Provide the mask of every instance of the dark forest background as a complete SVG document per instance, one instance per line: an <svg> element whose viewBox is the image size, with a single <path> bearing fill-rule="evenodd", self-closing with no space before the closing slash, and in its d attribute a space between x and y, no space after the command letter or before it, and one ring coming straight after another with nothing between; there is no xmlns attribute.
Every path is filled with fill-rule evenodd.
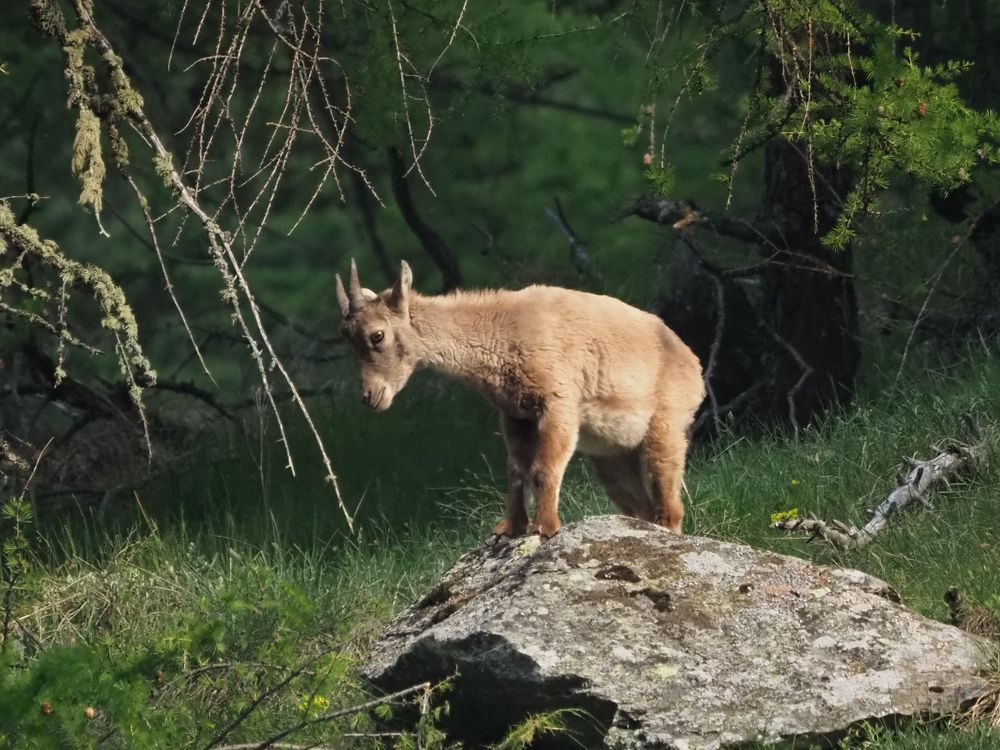
<svg viewBox="0 0 1000 750"><path fill-rule="evenodd" d="M85 587L87 571L108 580L137 568L175 577L167 588L186 591L163 610L201 613L136 627L125 658L75 654L80 671L146 674L154 652L180 671L243 648L243 658L277 647L259 636L275 619L299 645L334 623L342 635L378 625L463 547L483 535L502 504L502 444L491 408L450 382L420 375L387 415L371 415L358 403L356 368L338 334L333 277L356 259L365 285L382 289L394 280L401 260L423 293L543 282L614 295L654 310L698 352L710 395L699 413L688 485L690 531L777 545L766 529L769 514L790 508L859 513L890 482L899 458L954 434L964 413L989 426L996 417L1000 368L993 364L1000 329L1000 5L991 0L583 0L473 3L466 0L17 0L0 10L0 473L4 490L4 645L20 631L20 656L7 693L31 705L45 689L44 654L59 643L95 644L142 607L100 610L107 586ZM996 594L993 507L947 521L969 542L957 556L952 545L915 562L913 601L939 615L939 587L956 577ZM209 740L240 692L177 706L166 723L131 746L155 746L155 737ZM569 517L609 510L584 468L574 465L564 502ZM295 700L232 731L253 735L305 710ZM325 692L345 705L358 696L345 665ZM251 628L241 607L259 587L276 591ZM931 547L921 533L898 542L900 555ZM883 557L852 562L892 577ZM1000 479L988 473L974 497L987 497ZM129 702L116 692L105 700L127 716ZM0 720L0 745L21 730ZM74 746L69 723L62 739L39 747ZM280 655L290 665L305 657L298 647ZM231 556L257 561L232 574ZM72 614L53 603L84 597Z"/></svg>
<svg viewBox="0 0 1000 750"><path fill-rule="evenodd" d="M167 3L148 8L121 1L72 6L40 0L7 14L4 33L3 193L6 197L2 415L5 446L23 465L55 435L38 489L74 499L129 487L147 471L171 470L177 442L222 419L242 423L260 405L281 432L296 429L306 403L291 392L293 382L322 409L337 404L351 370L342 366L331 278L356 257L370 286L389 285L402 258L412 262L420 290L552 283L609 293L658 312L701 355L710 387L698 435L778 425L796 431L853 400L860 385L904 372L910 352L929 347L956 349L994 334L998 268L995 150L998 124L989 107L998 90L990 4L692 3L447 4ZM31 228L53 247L32 249L19 228Z"/></svg>

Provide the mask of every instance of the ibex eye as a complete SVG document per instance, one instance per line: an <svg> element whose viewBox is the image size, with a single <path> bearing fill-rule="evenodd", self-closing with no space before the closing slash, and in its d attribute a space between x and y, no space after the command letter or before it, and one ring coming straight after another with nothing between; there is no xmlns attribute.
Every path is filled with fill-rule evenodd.
<svg viewBox="0 0 1000 750"><path fill-rule="evenodd" d="M370 340L373 344L377 344L381 342L384 338L384 332L380 331L376 331L370 336Z"/></svg>

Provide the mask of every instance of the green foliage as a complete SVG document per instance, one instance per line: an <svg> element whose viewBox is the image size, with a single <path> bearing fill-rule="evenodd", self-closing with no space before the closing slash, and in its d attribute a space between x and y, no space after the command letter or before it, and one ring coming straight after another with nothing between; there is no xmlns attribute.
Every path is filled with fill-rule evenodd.
<svg viewBox="0 0 1000 750"><path fill-rule="evenodd" d="M545 736L563 733L567 731L567 721L572 718L578 718L584 716L584 712L576 709L562 709L543 713L531 715L519 724L512 727L501 741L493 746L496 750L527 750L539 739Z"/></svg>
<svg viewBox="0 0 1000 750"><path fill-rule="evenodd" d="M26 528L32 519L31 506L22 498L10 498L0 509L0 518L8 528L3 538L2 551L0 558L5 581L17 575L22 575L27 572L29 567L27 554L28 544L26 533Z"/></svg>
<svg viewBox="0 0 1000 750"><path fill-rule="evenodd" d="M789 521L799 519L798 508L792 508L788 510L775 512L771 514L771 523L777 523L781 521Z"/></svg>
<svg viewBox="0 0 1000 750"><path fill-rule="evenodd" d="M38 749L97 748L109 732L115 735L112 747L157 747L161 737L175 741L180 738L170 729L172 722L156 715L146 716L152 676L141 662L118 664L101 649L79 645L53 647L42 651L25 669L9 660L0 666L0 734L11 747ZM94 711L93 717L88 716L88 707Z"/></svg>
<svg viewBox="0 0 1000 750"><path fill-rule="evenodd" d="M648 188L653 195L661 197L667 197L673 192L675 181L674 171L669 165L665 166L660 166L652 163L646 170L644 175L646 179Z"/></svg>
<svg viewBox="0 0 1000 750"><path fill-rule="evenodd" d="M6 658L0 664L0 734L10 746L41 749L98 747L169 748L206 744L254 701L263 700L260 712L252 712L226 736L256 738L331 710L363 701L363 694L355 681L353 653L335 640L340 614L328 605L318 606L317 592L324 585L311 576L310 568L289 569L286 557L230 547L224 557L205 557L191 544L173 548L156 533L115 548L98 576L89 564L74 559L57 573L40 572L35 591L43 599L51 595L55 610L32 623L42 635L65 629L75 644L58 637L35 654ZM344 730L323 726L296 733L307 739L321 731L328 738ZM369 721L355 716L354 727L363 731Z"/></svg>
<svg viewBox="0 0 1000 750"><path fill-rule="evenodd" d="M0 507L0 619L0 658L10 650L14 611L19 603L19 595L23 592L22 581L30 570L28 553L29 545L26 530L32 518L30 505L21 498L12 497Z"/></svg>
<svg viewBox="0 0 1000 750"><path fill-rule="evenodd" d="M709 4L691 4L688 22L694 41L682 57L683 64L650 73L653 96L661 96L679 74L684 76L681 97L711 90L710 64L720 71L732 63L724 53L729 48L755 46L756 73L749 86L742 126L730 145L726 161L732 165L727 185L731 186L736 164L758 150L768 140L779 137L800 144L815 183L814 169L835 168L852 172L854 184L842 200L838 217L823 241L833 248L843 248L855 237L857 221L863 216L879 216L879 197L894 183L904 179L943 194L972 180L977 167L997 162L1000 122L992 111L976 111L967 104L955 82L971 70L972 62L954 60L923 66L910 45L918 35L864 12L856 2L787 0L772 3L747 2L745 12L730 20ZM662 187L656 182L651 187L655 193Z"/></svg>
<svg viewBox="0 0 1000 750"><path fill-rule="evenodd" d="M890 41L874 43L871 55L853 61L845 55L828 59L818 79L828 96L816 102L818 109L830 114L813 118L806 132L790 133L793 138L809 141L817 157L825 163L844 162L858 169L857 185L845 199L845 206L834 229L825 239L831 246L843 248L855 234L852 225L860 212L877 212L877 195L889 187L894 176L903 174L925 186L945 193L971 181L974 168L982 162L995 163L1000 133L1000 122L993 112L977 112L966 105L954 81L971 67L969 63L949 62L934 66L918 66L916 54L907 46L900 57L894 55ZM845 73L853 63L864 85L848 85Z"/></svg>

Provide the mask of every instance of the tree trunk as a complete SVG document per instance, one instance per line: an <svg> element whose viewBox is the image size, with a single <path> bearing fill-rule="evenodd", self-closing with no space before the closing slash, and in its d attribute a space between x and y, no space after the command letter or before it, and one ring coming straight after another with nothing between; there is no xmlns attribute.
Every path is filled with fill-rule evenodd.
<svg viewBox="0 0 1000 750"><path fill-rule="evenodd" d="M696 433L718 433L725 419L752 424L787 424L797 431L832 406L851 402L860 355L857 303L850 247L835 252L821 241L836 222L844 194L850 190L850 175L813 163L812 174L802 146L779 138L767 143L762 203L759 219L751 222L723 214L702 211L689 202L641 198L630 212L678 230L678 240L669 252L663 293L655 310L692 347L704 365L708 396L696 423ZM755 244L764 262L749 269L729 270L716 267L698 253L692 233L700 228Z"/></svg>
<svg viewBox="0 0 1000 750"><path fill-rule="evenodd" d="M850 247L836 251L823 245L822 238L836 222L842 197L850 188L850 176L815 163L811 180L804 147L778 138L767 144L763 204L764 220L780 228L779 242L761 244L760 251L769 261L762 275L764 318L771 326L784 355L775 367L771 409L799 427L832 405L851 401L860 354L857 304Z"/></svg>

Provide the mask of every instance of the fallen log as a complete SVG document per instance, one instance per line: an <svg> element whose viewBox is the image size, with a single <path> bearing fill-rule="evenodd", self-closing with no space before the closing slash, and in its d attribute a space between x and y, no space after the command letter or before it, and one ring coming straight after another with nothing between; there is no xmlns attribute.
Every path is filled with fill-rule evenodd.
<svg viewBox="0 0 1000 750"><path fill-rule="evenodd" d="M810 534L809 542L818 537L841 550L855 550L868 545L888 524L891 516L915 502L931 509L930 495L941 485L947 486L952 479L972 467L984 454L985 442L979 429L971 418L965 417L964 421L974 442L965 444L955 443L944 447L941 453L929 460L905 459L904 463L910 469L907 475L898 477L898 484L881 504L871 510L868 522L860 528L836 520L826 521L816 518L784 518L773 521L772 526L777 529L793 532L802 531Z"/></svg>

